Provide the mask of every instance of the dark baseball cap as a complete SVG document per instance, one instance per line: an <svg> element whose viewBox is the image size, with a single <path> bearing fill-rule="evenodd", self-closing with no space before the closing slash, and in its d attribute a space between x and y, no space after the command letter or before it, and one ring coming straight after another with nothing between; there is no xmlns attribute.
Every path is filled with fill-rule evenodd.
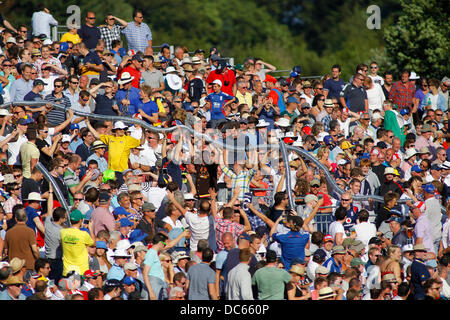
<svg viewBox="0 0 450 320"><path fill-rule="evenodd" d="M142 55L136 54L134 56L133 54L132 60L137 60L139 62L143 62L143 58L140 56Z"/></svg>
<svg viewBox="0 0 450 320"><path fill-rule="evenodd" d="M278 261L277 260L277 255L275 251L273 250L267 250L266 255L266 261L269 263Z"/></svg>
<svg viewBox="0 0 450 320"><path fill-rule="evenodd" d="M43 81L41 79L37 79L33 81L33 85L34 87L39 85L43 85L46 86L47 84Z"/></svg>

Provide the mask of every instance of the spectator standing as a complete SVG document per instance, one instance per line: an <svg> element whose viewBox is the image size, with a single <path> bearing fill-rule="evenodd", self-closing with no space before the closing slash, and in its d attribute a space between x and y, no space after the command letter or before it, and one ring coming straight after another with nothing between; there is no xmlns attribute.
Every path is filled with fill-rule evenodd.
<svg viewBox="0 0 450 320"><path fill-rule="evenodd" d="M225 290L227 295L227 300L253 300L253 295L251 281L251 275L249 271L249 264L251 260L251 254L249 248L240 250L239 255L239 264L229 271L228 276L227 286Z"/></svg>
<svg viewBox="0 0 450 320"><path fill-rule="evenodd" d="M80 274L84 274L85 270L89 270L89 260L87 247L94 246L92 223L89 227L89 233L80 229L84 217L80 210L75 210L70 213L70 219L71 227L62 229L60 231L63 254L63 276L66 276L70 271L74 271Z"/></svg>
<svg viewBox="0 0 450 320"><path fill-rule="evenodd" d="M32 34L34 36L39 36L43 33L49 40L51 37L51 26L58 26L58 21L54 19L54 18L50 13L49 9L47 9L43 3L39 3L37 7L38 11L34 12L31 18Z"/></svg>
<svg viewBox="0 0 450 320"><path fill-rule="evenodd" d="M34 269L34 264L36 259L39 258L39 250L37 246L36 235L34 231L26 225L28 218L27 214L23 207L21 209L16 211L15 216L16 225L7 231L5 237L5 247L8 251L8 255L9 261L16 257L25 260L25 265L27 269Z"/></svg>
<svg viewBox="0 0 450 320"><path fill-rule="evenodd" d="M343 107L348 109L354 113L363 112L368 113L368 102L367 93L363 85L365 77L358 73L354 75L352 82L347 84L342 90L340 94L340 102Z"/></svg>
<svg viewBox="0 0 450 320"><path fill-rule="evenodd" d="M44 228L45 226L45 257L49 259L50 265L50 271L49 278L54 280L57 284L62 276L63 270L62 253L61 236L60 232L63 226L67 220L67 214L64 208L60 207L54 209L52 215L48 215L45 219ZM49 198L53 200L53 197Z"/></svg>
<svg viewBox="0 0 450 320"><path fill-rule="evenodd" d="M108 50L113 50L112 43L115 40L121 40L121 32L123 28L127 27L128 23L125 21L112 15L113 14L108 14L105 21L106 25L99 28L101 40L102 38L105 42L105 48ZM115 23L116 21L122 25L120 26Z"/></svg>
<svg viewBox="0 0 450 320"><path fill-rule="evenodd" d="M257 285L258 297L259 300L283 300L286 286L292 279L291 275L285 270L277 267L277 263L278 261L277 257L276 252L272 250L268 250L266 254L266 266L257 270L254 274L252 278L252 285Z"/></svg>
<svg viewBox="0 0 450 320"><path fill-rule="evenodd" d="M94 12L89 11L87 14L85 19L86 23L82 25L78 33L82 41L89 50L92 50L96 48L99 38L100 40L101 33L100 35L100 30L95 26L95 22L96 16Z"/></svg>
<svg viewBox="0 0 450 320"><path fill-rule="evenodd" d="M415 84L409 79L410 75L410 71L406 69L401 72L401 79L393 84L391 89L389 93L389 100L392 100L394 104L400 109L407 109L411 110L413 102L413 98L415 94Z"/></svg>
<svg viewBox="0 0 450 320"><path fill-rule="evenodd" d="M336 64L332 66L331 71L331 78L323 82L324 92L325 98L331 99L334 98L339 99L340 97L340 93L344 87L345 85L345 81L340 78L341 72L341 66Z"/></svg>
<svg viewBox="0 0 450 320"><path fill-rule="evenodd" d="M202 262L194 265L188 270L186 287L189 293L188 298L190 300L218 300L218 296L216 294L216 278L215 273L210 266L211 261L213 260L214 254L213 250L209 248L202 249Z"/></svg>
<svg viewBox="0 0 450 320"><path fill-rule="evenodd" d="M129 22L122 32L126 37L127 42L129 50L134 50L136 53L140 51L146 55L153 55L152 42L152 34L151 30L147 24L143 22L144 17L141 10L135 10L133 13L133 21Z"/></svg>

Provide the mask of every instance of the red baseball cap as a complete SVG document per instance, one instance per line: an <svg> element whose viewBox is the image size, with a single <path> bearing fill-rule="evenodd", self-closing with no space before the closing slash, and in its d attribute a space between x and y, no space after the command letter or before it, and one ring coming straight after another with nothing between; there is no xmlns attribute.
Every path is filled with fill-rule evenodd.
<svg viewBox="0 0 450 320"><path fill-rule="evenodd" d="M311 127L307 126L304 126L302 129L303 132L308 135L311 135L312 131Z"/></svg>
<svg viewBox="0 0 450 320"><path fill-rule="evenodd" d="M100 275L100 272L99 272L92 270L86 270L83 276L85 277L83 278L90 278L95 277Z"/></svg>
<svg viewBox="0 0 450 320"><path fill-rule="evenodd" d="M329 241L334 242L334 240L332 236L328 234L329 235L325 235L323 239L323 241L324 243Z"/></svg>
<svg viewBox="0 0 450 320"><path fill-rule="evenodd" d="M266 74L265 79L263 82L271 82L275 84L277 82L276 78L273 77L273 76Z"/></svg>

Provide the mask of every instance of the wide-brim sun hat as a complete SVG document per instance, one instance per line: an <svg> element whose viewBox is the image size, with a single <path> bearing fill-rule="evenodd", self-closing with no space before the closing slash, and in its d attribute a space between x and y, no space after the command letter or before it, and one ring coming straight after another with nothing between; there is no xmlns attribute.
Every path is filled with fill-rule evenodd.
<svg viewBox="0 0 450 320"><path fill-rule="evenodd" d="M182 81L180 77L178 75L170 73L172 74L166 74L166 80L169 87L171 89L176 91L181 89L182 87Z"/></svg>
<svg viewBox="0 0 450 320"><path fill-rule="evenodd" d="M128 72L123 72L121 75L120 79L117 81L119 85L127 84L133 80L134 80L134 76L130 76L132 75Z"/></svg>

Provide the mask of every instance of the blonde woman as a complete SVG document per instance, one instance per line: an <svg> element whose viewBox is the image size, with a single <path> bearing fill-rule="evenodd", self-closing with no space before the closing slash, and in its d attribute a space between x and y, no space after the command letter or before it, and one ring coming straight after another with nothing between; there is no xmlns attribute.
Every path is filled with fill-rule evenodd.
<svg viewBox="0 0 450 320"><path fill-rule="evenodd" d="M395 245L393 245L388 248L388 259L385 261L380 265L381 277L386 274L390 273L394 274L395 277L398 283L398 284L402 283L402 279L401 274L402 270L399 263L402 259L402 251L400 247Z"/></svg>
<svg viewBox="0 0 450 320"><path fill-rule="evenodd" d="M170 285L174 284L173 283L174 271L174 267L173 265L171 256L167 253L161 253L159 256L160 261L162 266L165 277L165 281Z"/></svg>
<svg viewBox="0 0 450 320"><path fill-rule="evenodd" d="M317 159L331 171L333 168L329 159L330 153L330 149L326 146L320 146L317 152Z"/></svg>

